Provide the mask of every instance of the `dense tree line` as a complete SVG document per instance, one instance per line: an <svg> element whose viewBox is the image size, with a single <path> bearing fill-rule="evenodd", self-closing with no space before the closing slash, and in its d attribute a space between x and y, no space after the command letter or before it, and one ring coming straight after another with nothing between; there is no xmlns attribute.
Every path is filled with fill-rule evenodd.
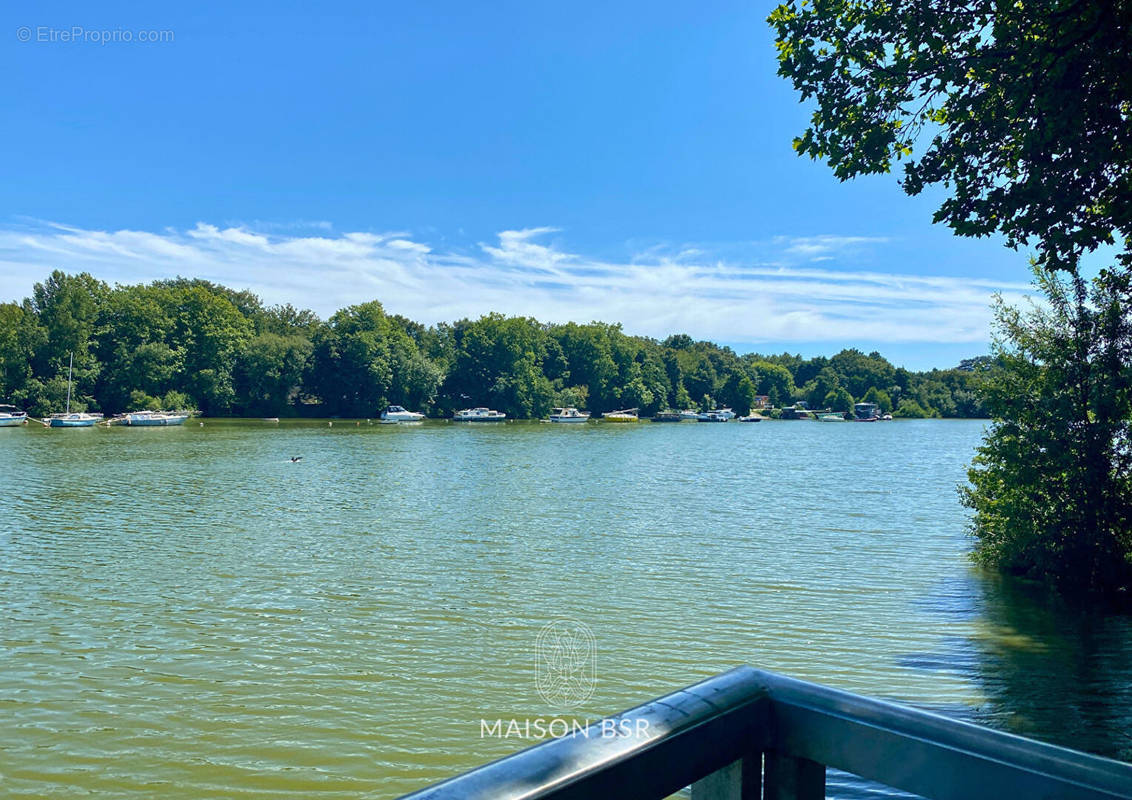
<svg viewBox="0 0 1132 800"><path fill-rule="evenodd" d="M372 417L390 402L442 417L467 406L488 405L517 418L542 417L554 406L574 406L598 413L633 406L647 416L664 409L728 407L746 414L760 394L777 407L803 400L811 406L848 410L855 400L868 400L900 416L982 417L984 411L971 385L980 365L918 373L896 367L877 353L845 350L829 358L744 354L681 334L659 340L627 335L617 324L544 324L533 319L492 314L429 327L389 313L376 300L342 309L323 322L312 312L286 306L265 306L256 295L189 278L113 288L87 274L54 273L21 303L0 304L0 397L39 415L61 410L66 399L68 359L74 355L74 408L113 413L140 408L196 408L206 414L264 416L313 415Z"/></svg>

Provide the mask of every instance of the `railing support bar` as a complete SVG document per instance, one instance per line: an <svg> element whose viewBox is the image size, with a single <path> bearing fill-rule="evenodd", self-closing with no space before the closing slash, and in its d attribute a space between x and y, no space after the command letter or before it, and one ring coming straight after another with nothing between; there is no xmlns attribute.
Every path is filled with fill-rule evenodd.
<svg viewBox="0 0 1132 800"><path fill-rule="evenodd" d="M758 752L737 760L691 785L691 800L760 800L762 780L762 753Z"/></svg>
<svg viewBox="0 0 1132 800"><path fill-rule="evenodd" d="M824 765L807 759L794 757L771 751L765 755L765 791L764 800L825 800L825 781L826 769Z"/></svg>

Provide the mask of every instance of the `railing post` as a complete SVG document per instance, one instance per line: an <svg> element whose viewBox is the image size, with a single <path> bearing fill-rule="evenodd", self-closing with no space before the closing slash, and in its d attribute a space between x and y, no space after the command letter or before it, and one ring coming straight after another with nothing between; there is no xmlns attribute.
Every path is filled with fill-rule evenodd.
<svg viewBox="0 0 1132 800"><path fill-rule="evenodd" d="M825 800L825 777L826 769L824 765L807 759L794 757L775 752L768 752L765 756L765 789L764 800Z"/></svg>
<svg viewBox="0 0 1132 800"><path fill-rule="evenodd" d="M738 760L695 782L691 787L691 800L761 800L762 753L755 753Z"/></svg>

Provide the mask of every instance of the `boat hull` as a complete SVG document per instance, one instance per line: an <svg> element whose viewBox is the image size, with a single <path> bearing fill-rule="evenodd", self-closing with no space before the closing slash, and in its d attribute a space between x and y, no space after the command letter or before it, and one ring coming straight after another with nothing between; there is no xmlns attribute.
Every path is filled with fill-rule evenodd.
<svg viewBox="0 0 1132 800"><path fill-rule="evenodd" d="M502 422L506 420L506 417L454 417L452 421L459 422Z"/></svg>
<svg viewBox="0 0 1132 800"><path fill-rule="evenodd" d="M53 428L74 428L93 427L97 420L93 419L76 420L60 419L50 419L49 426Z"/></svg>
<svg viewBox="0 0 1132 800"><path fill-rule="evenodd" d="M0 418L0 427L16 427L25 424L27 419L26 417L8 417Z"/></svg>
<svg viewBox="0 0 1132 800"><path fill-rule="evenodd" d="M157 427L176 426L183 425L187 417L180 416L174 417L154 419L150 419L128 420L126 424L132 427Z"/></svg>
<svg viewBox="0 0 1132 800"><path fill-rule="evenodd" d="M558 417L550 416L549 421L553 423L561 423L565 424L576 423L584 423L589 421L589 417Z"/></svg>

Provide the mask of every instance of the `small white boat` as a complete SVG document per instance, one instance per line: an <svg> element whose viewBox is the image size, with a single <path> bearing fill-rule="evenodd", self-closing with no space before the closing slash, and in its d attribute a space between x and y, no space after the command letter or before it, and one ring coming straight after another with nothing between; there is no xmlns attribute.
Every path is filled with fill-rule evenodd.
<svg viewBox="0 0 1132 800"><path fill-rule="evenodd" d="M679 412L680 418L682 420L689 420L698 421L701 413L692 409L686 409Z"/></svg>
<svg viewBox="0 0 1132 800"><path fill-rule="evenodd" d="M14 427L24 425L27 421L28 417L27 413L14 406L4 404L0 404L0 427Z"/></svg>
<svg viewBox="0 0 1132 800"><path fill-rule="evenodd" d="M846 420L844 414L839 412L827 412L825 413L820 413L816 416L818 421L829 422L845 422Z"/></svg>
<svg viewBox="0 0 1132 800"><path fill-rule="evenodd" d="M557 423L582 423L587 422L590 418L590 414L571 407L564 408L554 408L548 418L550 422Z"/></svg>
<svg viewBox="0 0 1132 800"><path fill-rule="evenodd" d="M765 418L757 414L752 414L747 415L738 417L738 422L762 422Z"/></svg>
<svg viewBox="0 0 1132 800"><path fill-rule="evenodd" d="M483 407L459 410L453 416L453 421L476 422L495 422L504 421L507 415L505 413Z"/></svg>
<svg viewBox="0 0 1132 800"><path fill-rule="evenodd" d="M186 412L150 411L140 411L125 414L121 423L130 426L170 426L183 425L190 415Z"/></svg>
<svg viewBox="0 0 1132 800"><path fill-rule="evenodd" d="M618 423L639 422L638 409L634 408L632 409L627 409L610 412L603 414L602 419L605 421Z"/></svg>
<svg viewBox="0 0 1132 800"><path fill-rule="evenodd" d="M48 426L54 428L66 428L89 427L93 426L102 419L102 415L78 412L67 414L58 414L50 416L47 421Z"/></svg>
<svg viewBox="0 0 1132 800"><path fill-rule="evenodd" d="M425 415L421 413L408 411L403 407L399 405L389 405L380 414L380 420L387 422L415 422L425 420Z"/></svg>
<svg viewBox="0 0 1132 800"><path fill-rule="evenodd" d="M710 414L714 414L719 417L721 417L725 421L731 420L737 416L731 408L723 408L721 409L717 409L707 412Z"/></svg>

